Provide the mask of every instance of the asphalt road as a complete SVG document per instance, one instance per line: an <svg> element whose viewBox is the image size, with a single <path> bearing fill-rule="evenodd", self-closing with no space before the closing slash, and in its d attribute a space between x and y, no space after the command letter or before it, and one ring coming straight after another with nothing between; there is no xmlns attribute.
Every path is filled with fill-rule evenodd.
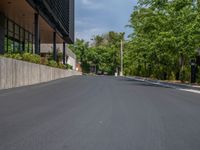
<svg viewBox="0 0 200 150"><path fill-rule="evenodd" d="M81 76L77 77L72 77L38 85L0 91L0 150L200 150L200 95L198 94L180 91L173 89L161 87L142 82L136 81L130 79L109 77L98 77Z"/></svg>

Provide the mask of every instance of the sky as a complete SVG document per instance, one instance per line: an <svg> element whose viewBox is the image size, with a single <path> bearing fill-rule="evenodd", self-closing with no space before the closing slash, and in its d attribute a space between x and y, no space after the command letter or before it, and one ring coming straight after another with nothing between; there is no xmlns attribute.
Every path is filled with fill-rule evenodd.
<svg viewBox="0 0 200 150"><path fill-rule="evenodd" d="M137 4L136 0L75 0L75 33L76 37L75 38L83 39L87 41L91 41L93 35L102 34L111 31L122 32L126 32L126 36L131 33L131 29L125 27L128 23L131 14L133 10L133 7Z"/></svg>

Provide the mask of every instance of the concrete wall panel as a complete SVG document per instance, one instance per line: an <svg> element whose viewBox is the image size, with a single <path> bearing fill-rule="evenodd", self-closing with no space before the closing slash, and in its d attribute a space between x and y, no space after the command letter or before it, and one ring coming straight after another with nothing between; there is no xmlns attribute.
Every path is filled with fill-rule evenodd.
<svg viewBox="0 0 200 150"><path fill-rule="evenodd" d="M29 85L46 82L58 79L75 75L81 75L81 73L76 71L70 70L66 70L55 68L50 67L42 65L35 64L27 62L17 60L1 57L0 58L0 89L5 89L22 86Z"/></svg>

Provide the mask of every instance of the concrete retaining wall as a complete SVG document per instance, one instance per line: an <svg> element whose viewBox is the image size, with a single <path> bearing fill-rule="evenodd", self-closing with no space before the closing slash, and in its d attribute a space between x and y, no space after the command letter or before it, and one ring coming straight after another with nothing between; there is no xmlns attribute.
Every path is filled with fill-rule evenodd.
<svg viewBox="0 0 200 150"><path fill-rule="evenodd" d="M54 80L61 78L67 77L75 75L82 75L80 74L82 73L71 70L66 70L54 68L42 65L35 64L27 62L17 60L1 57L0 58L0 89L5 89L22 86L35 84L49 81Z"/></svg>

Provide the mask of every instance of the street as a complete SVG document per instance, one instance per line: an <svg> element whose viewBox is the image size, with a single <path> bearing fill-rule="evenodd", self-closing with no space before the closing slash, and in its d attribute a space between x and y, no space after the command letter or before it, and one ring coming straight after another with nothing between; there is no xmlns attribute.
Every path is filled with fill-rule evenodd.
<svg viewBox="0 0 200 150"><path fill-rule="evenodd" d="M119 77L93 76L79 76L71 77L37 85L0 91L0 150L200 150L200 95L154 85L147 83Z"/></svg>

